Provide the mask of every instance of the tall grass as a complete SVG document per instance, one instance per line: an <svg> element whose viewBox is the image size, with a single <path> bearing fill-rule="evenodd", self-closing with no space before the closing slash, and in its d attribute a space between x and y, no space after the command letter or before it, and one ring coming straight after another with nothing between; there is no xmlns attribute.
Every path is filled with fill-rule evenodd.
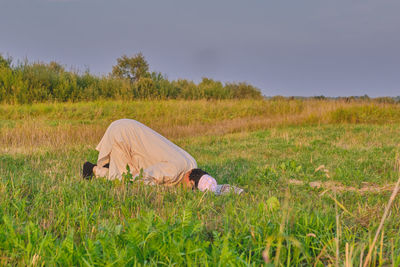
<svg viewBox="0 0 400 267"><path fill-rule="evenodd" d="M46 103L27 105L0 105L0 143L5 144L0 149L8 149L20 147L27 149L40 146L65 146L84 143L91 144L98 142L107 126L114 120L122 118L131 118L142 122L169 138L177 138L206 135L221 135L235 132L265 129L277 126L294 125L310 125L356 123L390 124L400 122L400 104L380 104L367 102L351 103L343 101L321 100L293 100L281 99L279 100L221 100L217 101L195 100L190 101L182 100L158 101L107 101L68 103Z"/></svg>
<svg viewBox="0 0 400 267"><path fill-rule="evenodd" d="M264 101L245 100L195 101L108 101L19 105L0 104L0 264L21 266L62 265L72 266L135 265L162 265L261 266L266 260L279 266L324 266L336 264L357 266L371 249L370 266L400 265L399 201L395 198L385 223L379 244L372 249L373 239L386 203L390 196L389 192L336 192L336 196L322 188L311 188L308 183L314 181L337 181L344 185L360 188L366 183L372 187L392 183L398 178L399 108L398 104L386 104L322 100L294 100L277 99ZM200 167L215 176L219 183L231 183L244 188L246 192L243 196L230 195L222 197L175 188L150 187L135 183L113 182L100 179L88 181L80 179L80 169L84 160L95 161L98 153L93 149L111 121L123 117L138 119L164 134L195 157ZM292 185L287 182L291 179L301 180L305 185ZM329 169L329 173L317 169L322 165Z"/></svg>
<svg viewBox="0 0 400 267"><path fill-rule="evenodd" d="M325 266L336 262L335 237L337 233L335 204L338 200L349 212L338 208L340 223L339 264L345 263L346 243L354 248L350 259L356 264L360 261L362 247L367 247L376 228L389 194L358 194L354 192L337 193L335 202L326 192L308 187L288 185L287 180L293 178L309 181L325 179L326 173L314 169L324 161L329 167L331 180L347 179L350 183L360 183L374 176L375 182L391 180L395 173L393 169L382 175L381 171L393 164L391 160L397 140L391 140L387 126L363 126L346 125L342 130L339 126L313 127L284 127L271 130L228 135L221 137L198 137L178 140L178 144L195 156L200 166L210 172L222 183L228 182L245 188L246 194L241 196L231 195L222 197L175 188L151 187L142 185L102 180L85 181L80 178L80 166L84 160L95 160L96 154L93 147L70 147L59 149L35 150L28 155L0 153L0 260L2 265L195 265L225 265L258 266L264 262L262 255L268 244L268 258L279 266ZM399 201L393 201L392 215L388 217L382 244L372 254L371 266L390 263L399 264ZM385 147L374 146L370 149L356 145L345 150L335 146L338 137L344 130L355 136L361 132L377 133L376 140ZM362 179L350 163L359 161L359 165L372 167L362 169ZM360 145L367 143L371 135L358 135ZM326 143L313 141L323 139ZM398 124L393 130L398 131Z"/></svg>

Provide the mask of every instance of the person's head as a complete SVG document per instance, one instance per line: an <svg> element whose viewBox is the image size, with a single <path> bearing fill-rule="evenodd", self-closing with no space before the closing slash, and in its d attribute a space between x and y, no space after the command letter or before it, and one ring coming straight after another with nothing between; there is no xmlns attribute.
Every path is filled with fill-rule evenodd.
<svg viewBox="0 0 400 267"><path fill-rule="evenodd" d="M198 186L200 179L203 175L208 175L208 173L200 169L196 168L197 169L192 169L192 170L186 173L183 179L183 184L188 187L191 188L195 189L199 187Z"/></svg>
<svg viewBox="0 0 400 267"><path fill-rule="evenodd" d="M93 168L97 165L90 162L85 162L83 165L82 171L82 175L84 179L91 179L94 175Z"/></svg>

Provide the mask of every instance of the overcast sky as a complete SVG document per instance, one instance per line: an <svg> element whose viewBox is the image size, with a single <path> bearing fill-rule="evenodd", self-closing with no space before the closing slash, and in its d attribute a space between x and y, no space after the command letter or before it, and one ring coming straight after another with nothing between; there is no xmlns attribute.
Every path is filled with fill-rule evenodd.
<svg viewBox="0 0 400 267"><path fill-rule="evenodd" d="M12 56L16 61L27 57L29 61L57 61L64 65L82 70L89 68L93 74L106 74L110 72L118 57L142 52L153 70L167 75L169 79L186 78L198 82L203 76L223 81L245 81L259 87L265 95L296 95L311 96L316 95L337 96L341 95L400 96L400 0L196 0L10 0L0 0L0 54Z"/></svg>

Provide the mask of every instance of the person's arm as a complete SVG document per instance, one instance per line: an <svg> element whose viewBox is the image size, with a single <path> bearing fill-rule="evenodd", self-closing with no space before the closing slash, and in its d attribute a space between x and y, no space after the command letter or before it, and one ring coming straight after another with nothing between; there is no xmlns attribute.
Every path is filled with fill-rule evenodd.
<svg viewBox="0 0 400 267"><path fill-rule="evenodd" d="M108 175L109 168L101 167L98 165L93 167L93 172L96 178L103 177L107 177Z"/></svg>
<svg viewBox="0 0 400 267"><path fill-rule="evenodd" d="M97 166L105 167L107 168L109 167L104 166L110 163L110 156L108 155L103 157L98 159L97 162Z"/></svg>

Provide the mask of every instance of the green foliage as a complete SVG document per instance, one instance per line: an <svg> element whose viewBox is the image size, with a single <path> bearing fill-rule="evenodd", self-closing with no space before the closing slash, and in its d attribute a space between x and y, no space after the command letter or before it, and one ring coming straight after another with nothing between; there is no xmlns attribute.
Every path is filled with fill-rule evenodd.
<svg viewBox="0 0 400 267"><path fill-rule="evenodd" d="M262 98L259 89L244 83L231 83L224 85L220 82L205 78L198 85L191 81L186 80L170 81L159 72L149 72L149 67L143 55L140 53L132 57L123 56L117 59L117 65L113 66L112 74L107 76L96 76L87 71L83 73L76 71L67 71L65 67L56 62L44 63L30 63L26 61L13 66L11 58L5 59L0 54L0 103L15 103L60 102L72 102L86 100L113 99L123 100L144 99L221 99L244 98Z"/></svg>
<svg viewBox="0 0 400 267"><path fill-rule="evenodd" d="M270 197L266 202L266 206L268 210L272 212L276 211L280 209L280 203L278 199L274 196Z"/></svg>
<svg viewBox="0 0 400 267"><path fill-rule="evenodd" d="M203 98L197 86L193 81L189 81L184 79L178 79L180 80L172 81L171 85L174 87L181 97L180 98L193 100L194 99L199 99Z"/></svg>
<svg viewBox="0 0 400 267"><path fill-rule="evenodd" d="M198 87L202 98L211 99L220 99L227 98L228 92L224 87L221 82L217 81L215 81L212 79L206 78L202 78L202 80L199 84Z"/></svg>
<svg viewBox="0 0 400 267"><path fill-rule="evenodd" d="M118 78L131 80L129 81L133 82L138 82L142 78L149 76L149 66L142 53L138 53L132 57L127 57L129 56L124 55L120 58L117 59L117 65L113 66L112 75Z"/></svg>
<svg viewBox="0 0 400 267"><path fill-rule="evenodd" d="M12 62L12 58L8 57L10 58L5 58L1 55L3 54L0 54L0 68L10 68Z"/></svg>
<svg viewBox="0 0 400 267"><path fill-rule="evenodd" d="M226 85L226 89L231 93L233 98L237 98L240 99L244 98L255 99L262 98L261 92L258 89L251 85L244 82L239 82L241 83L227 83Z"/></svg>

